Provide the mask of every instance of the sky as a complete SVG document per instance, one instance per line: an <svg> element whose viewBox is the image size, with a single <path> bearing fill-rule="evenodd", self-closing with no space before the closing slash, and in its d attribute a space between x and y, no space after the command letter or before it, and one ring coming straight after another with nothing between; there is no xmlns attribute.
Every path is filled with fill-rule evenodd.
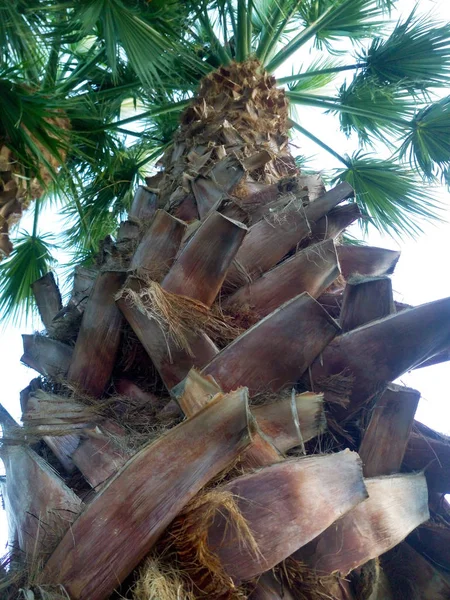
<svg viewBox="0 0 450 600"><path fill-rule="evenodd" d="M447 223L423 224L423 234L414 241L397 242L372 230L366 241L370 245L401 250L401 258L392 277L395 299L408 304L416 305L450 296L450 193L444 188L438 188L437 193L446 209L443 216ZM448 383L450 379L450 362L417 370L403 375L399 382L419 390L422 394L416 418L440 432L450 434L450 395ZM32 333L34 329L42 329L40 322L19 328L8 327L0 336L0 379L2 383L2 394L0 401L16 419L20 420L19 393L37 373L20 363L22 348L21 333ZM354 143L346 143L337 129L338 123L336 118L320 116L313 109L303 108L298 115L300 123L305 123L318 136L341 153L353 151L356 147ZM450 22L450 0L420 0L420 13L431 13L434 18ZM315 156L314 164L321 164L326 170L337 166L327 153L303 138L293 142L299 145L302 154ZM398 11L393 17L408 15L416 3L410 0L400 0L397 5ZM4 512L0 510L0 557L6 544L6 522ZM49 213L46 224L47 230L61 226L56 217ZM424 183L423 192L426 196L430 189ZM32 219L31 213L26 219Z"/></svg>

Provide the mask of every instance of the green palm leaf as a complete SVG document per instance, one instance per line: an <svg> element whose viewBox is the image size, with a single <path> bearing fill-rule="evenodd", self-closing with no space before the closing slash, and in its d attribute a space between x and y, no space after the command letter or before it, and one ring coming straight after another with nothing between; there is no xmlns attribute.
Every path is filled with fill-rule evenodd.
<svg viewBox="0 0 450 600"><path fill-rule="evenodd" d="M424 90L430 87L448 86L450 82L450 25L438 26L428 17L416 17L414 10L404 22L399 22L392 33L387 39L375 38L368 49L359 55L360 59L366 61L365 76L371 80L375 78L382 83L397 84L409 90L413 93L417 90Z"/></svg>
<svg viewBox="0 0 450 600"><path fill-rule="evenodd" d="M406 135L400 150L400 157L407 157L414 166L423 172L426 178L431 179L438 173L445 174L450 164L450 96L424 108L417 113L410 124L411 129Z"/></svg>
<svg viewBox="0 0 450 600"><path fill-rule="evenodd" d="M381 28L383 22L377 19L381 16L382 11L373 0L309 0L300 4L299 10L304 22L304 28L275 55L266 67L268 71L273 71L282 64L310 39L314 38L319 48L325 43L328 50L332 50L332 42L346 36L354 40L368 37Z"/></svg>
<svg viewBox="0 0 450 600"><path fill-rule="evenodd" d="M363 213L367 216L368 220L363 226L366 230L368 222L372 223L377 229L399 237L408 236L413 237L422 231L421 224L424 220L435 220L440 218L440 211L444 209L433 197L429 189L424 192L420 182L412 171L391 160L378 159L358 151L353 157L348 157L348 167L337 174L334 181L346 181L355 189L356 199Z"/></svg>
<svg viewBox="0 0 450 600"><path fill-rule="evenodd" d="M305 26L309 27L319 20L330 8L334 8L331 18L317 31L315 40L318 48L325 44L331 49L331 43L343 37L347 37L355 40L370 37L381 28L381 8L372 0L354 0L350 2L341 2L341 6L334 0L307 0L301 3L299 11L304 21Z"/></svg>
<svg viewBox="0 0 450 600"><path fill-rule="evenodd" d="M186 13L182 3L172 1L165 4L161 2L137 2L134 7L120 0L78 0L73 3L74 14L71 26L79 31L81 37L96 33L104 42L108 64L111 69L113 76L117 75L118 63L122 47L141 81L150 86L157 87L161 85L160 74L172 72L173 55L182 59L184 63L194 65L196 69L201 68L201 63L189 51L189 47L182 45L178 35Z"/></svg>
<svg viewBox="0 0 450 600"><path fill-rule="evenodd" d="M368 142L375 137L386 141L385 134L396 134L404 129L407 124L407 120L413 113L414 106L408 93L396 86L390 85L380 85L376 80L361 78L357 75L349 86L345 82L341 87L339 93L340 108L334 112L339 112L339 117L341 128L348 137L353 132L357 133L362 142Z"/></svg>
<svg viewBox="0 0 450 600"><path fill-rule="evenodd" d="M26 321L31 315L35 309L35 303L31 288L31 284L48 272L54 262L51 252L53 246L50 242L52 236L46 235L30 235L22 231L15 243L14 251L9 258L0 264L0 316L4 326L11 322L17 324Z"/></svg>
<svg viewBox="0 0 450 600"><path fill-rule="evenodd" d="M337 75L337 71L334 71L335 63L332 59L319 57L315 60L305 69L300 72L301 76L298 80L288 84L289 90L295 92L309 92L325 88L331 83L333 82ZM277 83L281 83L284 81L279 79Z"/></svg>

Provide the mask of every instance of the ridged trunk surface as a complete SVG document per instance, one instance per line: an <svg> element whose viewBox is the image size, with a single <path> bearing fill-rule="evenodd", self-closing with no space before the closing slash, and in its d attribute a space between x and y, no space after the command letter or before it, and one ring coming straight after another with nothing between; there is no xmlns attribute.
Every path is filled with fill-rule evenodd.
<svg viewBox="0 0 450 600"><path fill-rule="evenodd" d="M16 598L20 588L33 598L61 599L61 584L72 600L103 600L124 597L139 600L248 599L335 600L381 600L412 597L404 574L395 572L392 556L413 556L417 598L447 597L448 574L436 564L448 562L450 515L439 495L448 490L449 439L412 424L419 393L390 385L393 377L446 351L450 341L449 300L397 313L389 280L399 254L381 249L342 246L339 237L342 229L360 215L346 182L326 192L319 178L300 174L289 151L287 100L255 60L218 69L203 81L198 95L183 115L181 126L162 162L164 170L138 189L128 220L120 226L117 242L105 241L95 267L76 269L72 295L62 311L38 284L35 288L50 326L46 335L24 336L24 362L43 374L21 394L25 428L18 428L0 407L0 419L5 431L2 450L8 472L2 490L10 521L13 571L20 574L5 591L7 600Z"/></svg>

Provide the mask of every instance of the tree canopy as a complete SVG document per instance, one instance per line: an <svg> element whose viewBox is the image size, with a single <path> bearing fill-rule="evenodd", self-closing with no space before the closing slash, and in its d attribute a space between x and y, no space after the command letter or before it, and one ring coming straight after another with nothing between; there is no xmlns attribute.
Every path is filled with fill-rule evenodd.
<svg viewBox="0 0 450 600"><path fill-rule="evenodd" d="M450 99L439 92L450 84L450 25L414 13L393 24L390 14L396 0L135 0L131 3L124 0L0 0L0 84L2 101L0 115L0 171L12 170L22 190L21 203L8 211L1 206L2 234L12 233L14 248L0 266L0 312L15 318L32 306L30 283L51 268L55 248L64 247L76 262L92 260L101 239L114 232L130 205L134 188L168 148L181 116L204 76L221 65L255 56L285 90L291 104L316 108L318 116L326 112L336 116L342 135L358 137L361 148L352 155L342 155L314 133L314 128L291 115L291 131L315 142L337 160L332 179L349 182L355 189L357 202L369 223L396 236L417 234L422 218L438 218L439 207L422 184L447 179L450 162ZM64 215L66 225L63 232L49 232L39 217L49 203ZM32 232L9 228L33 198L34 216Z"/></svg>

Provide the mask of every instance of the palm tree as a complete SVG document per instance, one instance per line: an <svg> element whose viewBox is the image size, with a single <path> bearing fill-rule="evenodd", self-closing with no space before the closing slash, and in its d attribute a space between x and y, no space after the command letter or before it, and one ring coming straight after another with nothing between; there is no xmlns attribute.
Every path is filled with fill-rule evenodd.
<svg viewBox="0 0 450 600"><path fill-rule="evenodd" d="M438 217L438 207L431 194L422 195L420 179L445 178L448 161L448 100L433 101L435 89L448 85L449 29L415 13L395 26L390 35L384 35L389 10L395 4L389 0L360 0L305 2L287 0L280 2L137 2L132 7L120 1L15 3L1 8L3 106L1 130L4 190L2 194L1 249L6 256L13 250L8 231L36 196L34 225L31 234L18 232L15 251L3 265L0 307L4 316L17 317L34 306L29 284L51 268L55 246L69 249L73 261L92 261L102 239L113 232L130 207L132 191L171 144L181 115L204 77L215 69L251 57L254 71L282 73L284 64L295 64L290 75L279 77L274 86L283 90L290 112L282 126L284 137L294 132L314 141L337 161L333 181L347 181L356 189L356 201L364 216L363 225L371 224L394 235L417 234L423 218ZM362 148L351 156L343 156L316 135L301 119L301 106L336 115L344 135L360 137ZM63 235L51 240L39 220L39 213L56 197L68 220ZM342 54L341 41L350 40L356 50ZM122 117L124 107L137 106L131 115ZM379 158L380 143L388 149L383 158ZM341 85L337 93L329 92L332 83ZM309 58L311 45L319 58ZM372 38L370 46L359 43ZM375 143L378 156L370 152ZM295 157L300 166L304 157Z"/></svg>
<svg viewBox="0 0 450 600"><path fill-rule="evenodd" d="M117 0L74 3L38 3L33 16L18 4L19 24L35 33L40 61L30 61L8 40L4 47L24 66L14 74L14 108L28 99L32 107L45 105L40 129L11 121L2 138L16 159L9 178L28 177L23 198L32 199L31 177L61 196L73 224L66 236L84 262L76 268L71 296L65 307L51 273L44 273L50 256L38 233L38 208L32 233L4 263L11 301L28 297L22 275L41 260L32 289L47 333L24 337L24 362L42 374L21 395L24 426L20 428L2 408L2 455L7 473L3 494L11 523L12 553L3 591L8 596L102 600L120 594L135 598L354 598L449 597L449 512L442 494L448 492L449 440L413 421L420 393L391 383L407 370L448 358L450 299L411 308L394 304L390 279L400 253L338 242L347 225L363 216L393 231L409 231L411 215L433 215L433 208L423 202L412 168L429 178L446 175L446 102L429 103L430 88L447 84L449 30L413 15L349 64L320 63L277 81L271 73L309 42L328 52L341 36L356 40L378 35L389 2L342 0L338 2L139 2L131 9ZM363 153L342 157L289 114L289 102L338 112L345 132L356 131L365 145L390 134L400 148L395 157L380 160ZM327 192L319 177L301 173L289 147L289 129L295 129L329 150L344 166ZM353 81L342 85L337 97L320 96L316 91L341 71L355 71ZM138 113L122 119L119 109L130 96L144 106ZM130 196L142 168L158 159L158 169ZM12 143L14 130L19 130L18 151ZM116 223L127 211L115 238Z"/></svg>

